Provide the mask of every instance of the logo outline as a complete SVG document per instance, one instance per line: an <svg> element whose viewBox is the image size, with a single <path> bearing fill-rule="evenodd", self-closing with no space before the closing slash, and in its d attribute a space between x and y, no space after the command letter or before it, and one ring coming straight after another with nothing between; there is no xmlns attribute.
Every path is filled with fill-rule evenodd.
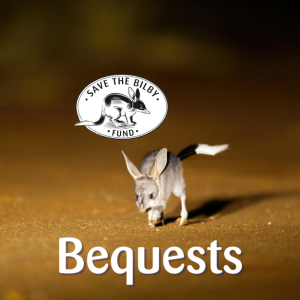
<svg viewBox="0 0 300 300"><path fill-rule="evenodd" d="M137 78L142 81L154 86L159 92L159 93L164 101L166 108L165 106L165 111L164 115L156 126L143 133L136 136L135 135L128 137L121 137L111 136L107 134L101 133L92 128L98 125L82 125L86 127L86 128L94 133L103 137L118 140L127 140L139 138L147 135L154 131L159 127L160 127L166 118L167 116L169 107L167 99L165 95L161 89L155 84L149 80L145 78L139 76L127 74L115 74L113 75L105 76L97 79L92 82L85 87L79 95L77 99L76 108L77 113L80 122L84 122L84 119L80 113L79 107L79 103L82 98L83 94L87 91L89 87L91 87L101 80L105 80L106 79L122 77L127 78L127 77L132 78ZM118 94L122 95L123 94L117 92L115 93L109 93L100 101L104 102L102 104L104 108L105 105L104 100L111 94ZM101 123L99 126L103 125L103 123ZM128 97L124 95L125 97L130 98ZM75 124L76 125L80 123ZM122 129L121 126L120 129ZM101 114L100 117L101 119Z"/></svg>

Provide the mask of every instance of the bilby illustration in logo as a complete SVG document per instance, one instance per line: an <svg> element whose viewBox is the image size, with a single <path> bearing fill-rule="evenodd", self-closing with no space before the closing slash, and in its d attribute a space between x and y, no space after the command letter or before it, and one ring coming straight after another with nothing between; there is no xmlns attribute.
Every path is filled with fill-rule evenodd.
<svg viewBox="0 0 300 300"><path fill-rule="evenodd" d="M150 114L142 100L140 100L140 92L138 88L135 94L131 87L129 87L128 92L130 97L120 94L114 93L109 95L105 97L101 112L101 116L99 120L95 122L87 121L83 121L74 125L79 126L95 126L103 124L105 117L108 117L114 126L111 127L124 127L133 126L137 124L133 120L133 116L138 112ZM119 120L124 115L126 122Z"/></svg>
<svg viewBox="0 0 300 300"><path fill-rule="evenodd" d="M117 139L127 139L139 137L149 133L157 128L164 120L166 116L168 107L167 101L161 90L151 82L145 79L136 76L128 75L115 75L102 78L92 83L83 90L78 99L77 104L77 111L80 121L74 126L85 126L90 130L102 136Z"/></svg>

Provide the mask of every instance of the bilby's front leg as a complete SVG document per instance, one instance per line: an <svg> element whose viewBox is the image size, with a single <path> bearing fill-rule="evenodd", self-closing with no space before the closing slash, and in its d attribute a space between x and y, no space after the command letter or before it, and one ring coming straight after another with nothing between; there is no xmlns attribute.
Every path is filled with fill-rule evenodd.
<svg viewBox="0 0 300 300"><path fill-rule="evenodd" d="M149 227L154 228L155 228L155 225L160 224L158 223L164 222L163 219L163 214L161 209L157 208L152 208L147 211L149 220Z"/></svg>
<svg viewBox="0 0 300 300"><path fill-rule="evenodd" d="M133 121L133 115L131 116L130 117L131 124L135 125L137 123Z"/></svg>
<svg viewBox="0 0 300 300"><path fill-rule="evenodd" d="M125 113L125 117L127 121L128 126L129 125L133 125L132 126L136 125L136 122L133 121L133 116L135 113L136 112L131 113L133 112L127 112Z"/></svg>
<svg viewBox="0 0 300 300"><path fill-rule="evenodd" d="M161 221L164 227L165 224L164 221L164 214L162 210L161 215L160 219L161 217Z"/></svg>

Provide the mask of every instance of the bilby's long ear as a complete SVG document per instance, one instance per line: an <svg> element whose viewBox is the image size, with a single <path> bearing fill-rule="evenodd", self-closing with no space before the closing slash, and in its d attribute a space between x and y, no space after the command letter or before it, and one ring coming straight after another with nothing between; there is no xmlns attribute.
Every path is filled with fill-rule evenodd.
<svg viewBox="0 0 300 300"><path fill-rule="evenodd" d="M135 102L136 101L135 96L136 96L132 88L130 86L128 90L129 95L133 102Z"/></svg>
<svg viewBox="0 0 300 300"><path fill-rule="evenodd" d="M167 150L166 148L162 148L157 155L154 163L151 168L148 176L152 178L154 179L152 180L157 180L165 168L165 167L167 163Z"/></svg>
<svg viewBox="0 0 300 300"><path fill-rule="evenodd" d="M140 98L140 92L138 88L136 90L136 99L139 100Z"/></svg>
<svg viewBox="0 0 300 300"><path fill-rule="evenodd" d="M126 162L127 168L132 177L136 180L138 178L142 177L142 174L141 173L136 167L129 159L125 154L122 150L122 152L123 154Z"/></svg>

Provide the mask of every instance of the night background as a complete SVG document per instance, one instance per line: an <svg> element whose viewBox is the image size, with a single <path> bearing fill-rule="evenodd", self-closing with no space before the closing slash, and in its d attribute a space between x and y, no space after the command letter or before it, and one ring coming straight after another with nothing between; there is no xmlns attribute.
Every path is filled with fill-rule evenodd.
<svg viewBox="0 0 300 300"><path fill-rule="evenodd" d="M300 161L300 31L299 4L295 1L278 2L228 1L199 2L191 1L13 1L0 1L0 136L0 298L5 300L90 299L136 298L153 299L200 297L204 299L267 299L299 299ZM192 246L208 247L216 238L222 248L235 246L243 250L244 272L237 276L213 274L209 268L209 250L204 258L208 269L203 276L195 276L186 271L181 276L172 276L164 270L157 276L142 275L137 269L135 287L126 287L124 276L119 276L111 270L104 276L96 276L87 269L81 274L74 276L61 275L58 271L58 239L67 236L79 238L85 246L84 260L91 247L102 246L111 254L117 247L126 246L137 252L137 247L146 247L150 254L153 246L160 247L162 254L168 247L177 246L186 252ZM130 74L146 78L161 88L168 100L169 112L163 124L154 132L134 140L111 140L97 135L83 127L77 127L76 101L82 90L93 81L112 74ZM187 203L191 224L181 228L174 222L180 213L180 200L172 195L165 212L168 223L157 231L147 227L147 216L139 214L135 205L134 183L126 168L121 149L138 166L146 152L166 147L175 154L191 143L230 144L230 150L215 157L195 156L183 162L187 196ZM221 254L220 268L227 263ZM150 269L152 255L146 258Z"/></svg>

